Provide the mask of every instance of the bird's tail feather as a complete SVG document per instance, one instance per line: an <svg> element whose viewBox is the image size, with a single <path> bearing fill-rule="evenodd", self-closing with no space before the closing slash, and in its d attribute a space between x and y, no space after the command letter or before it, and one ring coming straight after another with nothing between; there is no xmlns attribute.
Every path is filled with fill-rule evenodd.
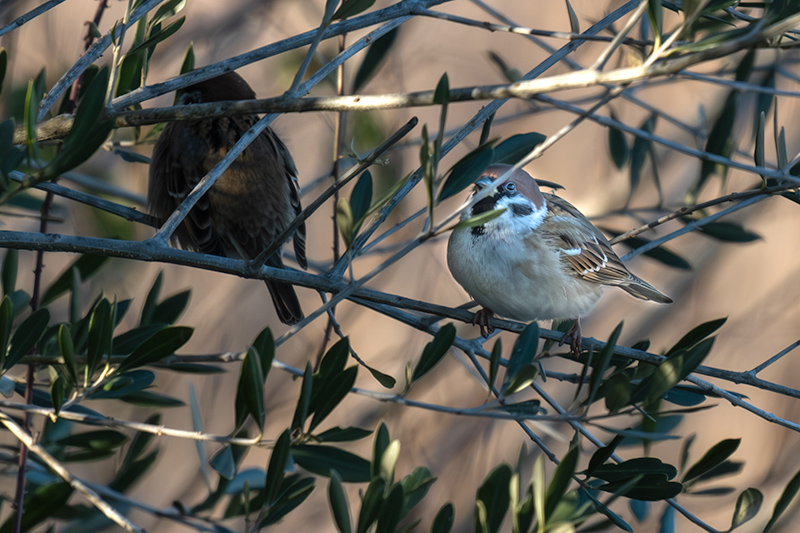
<svg viewBox="0 0 800 533"><path fill-rule="evenodd" d="M283 323L289 325L293 325L303 319L304 315L294 288L291 284L272 281L265 281L270 294L279 319Z"/></svg>
<svg viewBox="0 0 800 533"><path fill-rule="evenodd" d="M633 279L628 283L620 285L620 287L633 296L639 299L654 301L658 303L671 303L674 301L659 291L651 285L637 277L633 277Z"/></svg>

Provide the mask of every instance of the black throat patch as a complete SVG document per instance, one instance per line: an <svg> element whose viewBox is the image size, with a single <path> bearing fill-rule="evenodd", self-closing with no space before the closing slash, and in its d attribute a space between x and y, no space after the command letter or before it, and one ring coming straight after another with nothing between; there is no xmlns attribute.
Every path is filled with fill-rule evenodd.
<svg viewBox="0 0 800 533"><path fill-rule="evenodd" d="M519 217L529 216L533 213L533 209L530 204L516 203L510 203L509 207L513 215Z"/></svg>

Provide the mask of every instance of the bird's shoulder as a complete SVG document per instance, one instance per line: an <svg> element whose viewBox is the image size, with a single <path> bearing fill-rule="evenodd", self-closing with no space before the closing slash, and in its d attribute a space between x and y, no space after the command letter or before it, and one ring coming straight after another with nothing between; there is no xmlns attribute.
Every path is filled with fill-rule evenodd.
<svg viewBox="0 0 800 533"><path fill-rule="evenodd" d="M570 273L587 280L603 284L616 284L629 278L630 274L601 231L594 226L579 210L565 200L552 194L543 193L548 209L544 220L539 229L540 236L559 251L563 262Z"/></svg>

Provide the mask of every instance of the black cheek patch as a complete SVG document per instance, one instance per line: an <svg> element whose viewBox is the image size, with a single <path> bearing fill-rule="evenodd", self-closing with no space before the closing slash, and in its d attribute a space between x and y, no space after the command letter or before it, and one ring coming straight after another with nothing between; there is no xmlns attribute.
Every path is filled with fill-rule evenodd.
<svg viewBox="0 0 800 533"><path fill-rule="evenodd" d="M514 216L522 217L531 215L533 212L533 208L528 204L512 203L508 205Z"/></svg>

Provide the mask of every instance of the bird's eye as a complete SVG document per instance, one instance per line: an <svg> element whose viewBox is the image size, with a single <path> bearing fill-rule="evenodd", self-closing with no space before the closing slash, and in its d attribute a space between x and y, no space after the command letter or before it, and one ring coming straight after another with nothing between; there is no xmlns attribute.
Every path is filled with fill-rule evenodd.
<svg viewBox="0 0 800 533"><path fill-rule="evenodd" d="M516 192L516 185L512 182L507 182L504 187L507 192L512 193Z"/></svg>

